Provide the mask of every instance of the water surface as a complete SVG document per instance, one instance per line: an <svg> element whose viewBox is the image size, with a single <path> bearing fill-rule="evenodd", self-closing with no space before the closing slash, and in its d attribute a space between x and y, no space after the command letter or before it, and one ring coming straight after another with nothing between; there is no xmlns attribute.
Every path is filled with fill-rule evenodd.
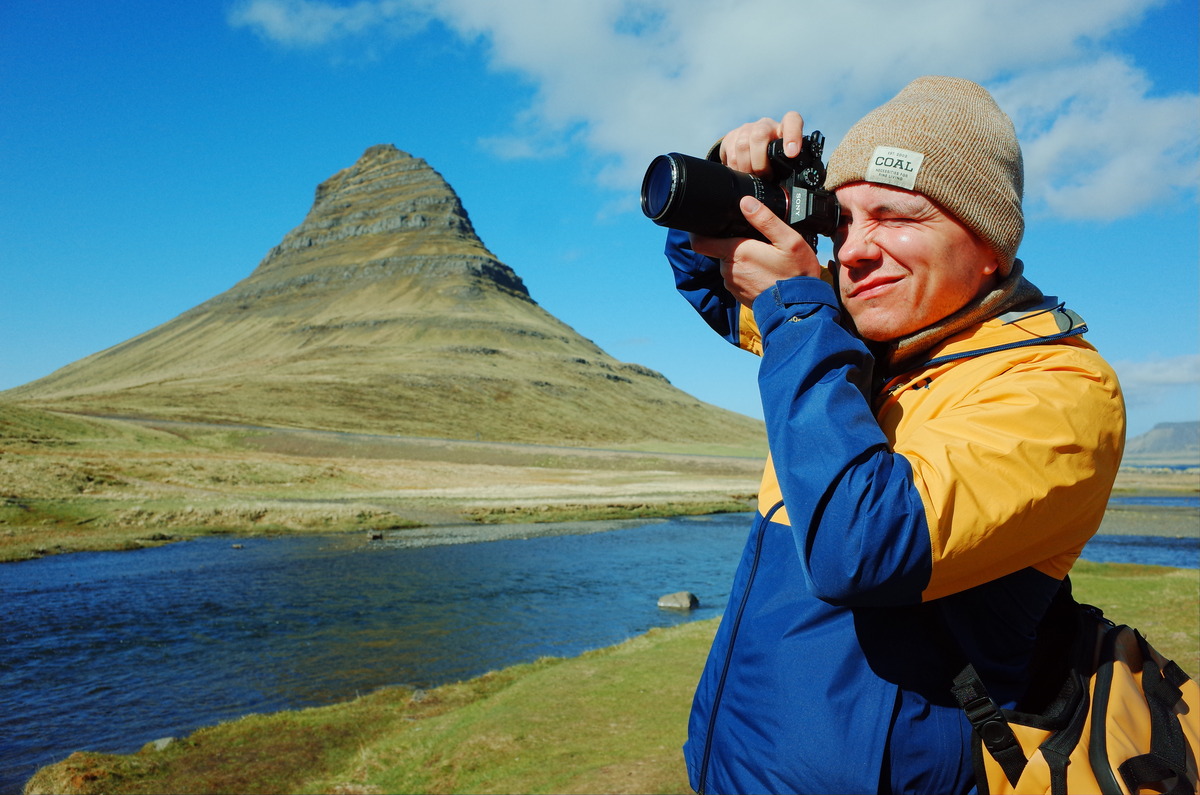
<svg viewBox="0 0 1200 795"><path fill-rule="evenodd" d="M251 713L335 702L387 685L429 687L544 656L569 656L615 643L657 627L717 615L723 608L733 567L748 530L748 516L629 522L609 532L411 549L366 541L365 536L206 539L135 551L74 554L0 566L0 792L15 792L35 769L79 749L130 753L155 738L184 735L199 727ZM698 594L702 607L688 614L656 608L657 597L681 589Z"/></svg>
<svg viewBox="0 0 1200 795"><path fill-rule="evenodd" d="M417 548L367 541L364 536L205 539L137 551L71 554L0 566L0 793L16 793L35 769L81 749L125 753L163 736L182 736L200 727L247 714L336 702L388 685L433 686L547 655L567 656L616 643L650 629L720 614L749 523L747 514L618 523L608 532ZM1089 559L1194 567L1200 564L1200 540L1098 535L1083 553ZM700 609L687 614L656 608L659 595L689 589L701 599Z"/></svg>

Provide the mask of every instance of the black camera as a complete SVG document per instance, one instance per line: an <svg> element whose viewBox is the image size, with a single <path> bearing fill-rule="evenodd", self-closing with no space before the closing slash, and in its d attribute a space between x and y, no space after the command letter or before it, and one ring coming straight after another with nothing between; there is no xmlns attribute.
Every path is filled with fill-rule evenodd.
<svg viewBox="0 0 1200 795"><path fill-rule="evenodd" d="M840 209L834 194L823 189L826 172L822 159L824 136L815 131L804 138L800 153L794 159L784 156L782 140L772 140L767 148L775 183L727 167L720 163L677 153L657 156L649 165L643 181L640 199L643 213L658 225L712 237L764 237L745 220L738 205L741 197L747 195L755 197L801 234L815 252L818 234L832 237L838 225Z"/></svg>

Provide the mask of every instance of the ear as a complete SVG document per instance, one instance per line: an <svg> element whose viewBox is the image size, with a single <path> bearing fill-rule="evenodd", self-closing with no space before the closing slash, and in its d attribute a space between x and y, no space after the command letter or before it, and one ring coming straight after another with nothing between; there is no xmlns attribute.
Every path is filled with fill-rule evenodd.
<svg viewBox="0 0 1200 795"><path fill-rule="evenodd" d="M1001 272L999 255L994 252L990 252L990 255L982 268L981 273L984 277L989 277Z"/></svg>

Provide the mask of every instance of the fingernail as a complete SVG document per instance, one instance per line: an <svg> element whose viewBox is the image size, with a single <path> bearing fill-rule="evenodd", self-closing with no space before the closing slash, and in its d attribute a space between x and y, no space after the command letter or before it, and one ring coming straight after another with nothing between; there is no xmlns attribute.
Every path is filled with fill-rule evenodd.
<svg viewBox="0 0 1200 795"><path fill-rule="evenodd" d="M789 158L797 156L800 152L800 146L798 142L790 141L785 144L785 153Z"/></svg>
<svg viewBox="0 0 1200 795"><path fill-rule="evenodd" d="M748 213L757 211L762 205L762 203L754 197L748 195L743 197L742 202L742 207L743 211Z"/></svg>

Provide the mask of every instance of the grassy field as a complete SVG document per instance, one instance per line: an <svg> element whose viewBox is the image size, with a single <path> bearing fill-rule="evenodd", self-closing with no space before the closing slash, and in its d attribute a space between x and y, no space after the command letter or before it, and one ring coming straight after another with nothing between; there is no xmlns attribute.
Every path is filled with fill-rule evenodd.
<svg viewBox="0 0 1200 795"><path fill-rule="evenodd" d="M240 535L386 531L464 523L546 522L745 511L753 508L765 453L755 445L658 443L620 450L405 437L148 420L100 418L57 413L0 402L0 563L68 552L141 548L215 533ZM1195 510L1112 509L1100 532L1196 536L1200 531ZM1118 476L1117 494L1195 494L1200 486L1198 472L1129 470Z"/></svg>
<svg viewBox="0 0 1200 795"><path fill-rule="evenodd" d="M568 659L549 658L426 691L387 689L327 707L251 716L198 731L158 749L153 743L131 756L78 753L35 774L25 793L393 793L397 792L558 793L690 793L680 755L691 696L716 625L715 619L650 632L619 645ZM1194 675L1200 667L1200 620L1195 613L1196 572L1143 566L1080 563L1074 574L1076 597L1100 605L1115 619L1141 628L1158 649Z"/></svg>
<svg viewBox="0 0 1200 795"><path fill-rule="evenodd" d="M671 445L667 450L610 450L363 435L290 429L265 429L160 421L134 421L66 415L0 403L0 562L75 551L130 549L218 533L254 534L360 532L469 522L543 522L623 516L663 516L749 509L756 490L763 460L751 448Z"/></svg>

